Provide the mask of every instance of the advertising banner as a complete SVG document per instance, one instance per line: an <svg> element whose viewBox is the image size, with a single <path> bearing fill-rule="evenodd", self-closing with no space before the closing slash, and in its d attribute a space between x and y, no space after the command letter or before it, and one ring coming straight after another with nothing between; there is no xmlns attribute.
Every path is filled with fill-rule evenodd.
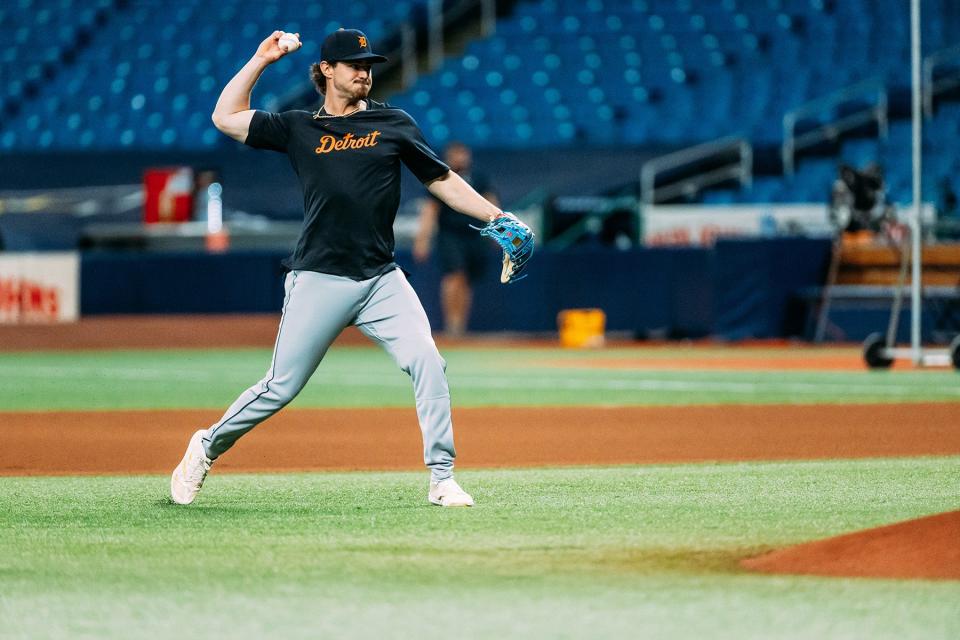
<svg viewBox="0 0 960 640"><path fill-rule="evenodd" d="M51 323L76 321L79 317L79 254L72 253L16 253L0 255L0 323Z"/></svg>
<svg viewBox="0 0 960 640"><path fill-rule="evenodd" d="M143 182L144 186L144 222L150 224L155 223L186 222L192 218L194 179L193 170L189 167L171 167L169 168L152 168L144 172Z"/></svg>
<svg viewBox="0 0 960 640"><path fill-rule="evenodd" d="M737 205L733 206L675 205L662 205L645 208L643 216L643 243L647 246L711 246L719 237L769 237L781 235L830 236L835 232L829 220L827 208L824 204L779 204L775 205Z"/></svg>
<svg viewBox="0 0 960 640"><path fill-rule="evenodd" d="M837 233L837 228L830 218L827 205L819 203L800 203L794 204L692 205L669 205L645 206L643 213L643 245L648 246L710 246L720 237L765 237L786 236L831 237ZM921 209L921 218L925 226L929 226L936 221L935 208L929 203L924 203ZM895 211L895 218L903 223L913 214L910 206L902 206Z"/></svg>

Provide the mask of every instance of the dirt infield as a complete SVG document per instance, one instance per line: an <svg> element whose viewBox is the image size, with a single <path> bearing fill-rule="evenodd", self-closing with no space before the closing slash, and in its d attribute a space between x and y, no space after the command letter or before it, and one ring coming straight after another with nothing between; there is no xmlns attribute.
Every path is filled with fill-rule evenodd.
<svg viewBox="0 0 960 640"><path fill-rule="evenodd" d="M269 348L274 344L280 318L279 312L275 314L245 314L154 316L95 316L70 324L0 325L0 352L15 352L45 350L152 349L173 348L193 349L254 347ZM438 339L440 344L457 344L464 342L473 346L488 344L492 346L557 346L556 339L519 339L492 334L479 336L462 341ZM336 339L336 344L372 344L356 327L349 327Z"/></svg>
<svg viewBox="0 0 960 640"><path fill-rule="evenodd" d="M768 573L847 577L949 579L960 580L960 511L950 512L798 545L746 560L741 563L746 569Z"/></svg>
<svg viewBox="0 0 960 640"><path fill-rule="evenodd" d="M275 339L279 320L279 314L148 316L108 316L85 318L73 324L0 325L0 351L107 349L269 347Z"/></svg>
<svg viewBox="0 0 960 640"><path fill-rule="evenodd" d="M271 347L275 339L280 317L279 312L264 314L218 314L92 316L70 324L0 325L0 353L45 350L153 349L177 348L192 349L220 348ZM687 344L692 350L691 357L678 359L663 356L665 352L676 353L677 342L640 342L624 338L607 339L605 349L594 350L598 355L592 365L605 368L644 367L669 368L716 368L729 361L733 368L766 368L765 362L771 359L770 350L789 347L782 357L776 356L777 368L863 369L859 348L838 355L835 350L799 345L781 340L760 340L723 345L709 340ZM434 336L441 346L536 348L553 348L559 345L556 334L542 334L535 336L492 333L471 335L460 339L450 339L440 335ZM603 358L603 352L625 346L642 347L653 358L630 360ZM337 338L337 344L372 344L354 327L349 327ZM721 350L704 359L699 346ZM554 361L550 366L564 366Z"/></svg>
<svg viewBox="0 0 960 640"><path fill-rule="evenodd" d="M945 402L902 405L662 407L588 408L463 408L453 411L462 468L543 465L587 465L711 461L846 458L960 454L960 405ZM219 412L200 410L11 413L0 413L0 475L127 473L166 472L177 461L191 432L220 418ZM322 470L343 469L418 469L422 458L420 436L413 408L405 409L286 409L252 432L218 464L218 471Z"/></svg>

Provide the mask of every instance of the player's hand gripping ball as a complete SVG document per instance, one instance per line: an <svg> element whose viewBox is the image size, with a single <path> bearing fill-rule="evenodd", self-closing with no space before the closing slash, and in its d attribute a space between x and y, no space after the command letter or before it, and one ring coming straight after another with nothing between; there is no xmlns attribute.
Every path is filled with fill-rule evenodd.
<svg viewBox="0 0 960 640"><path fill-rule="evenodd" d="M287 53L295 51L302 46L297 34L291 33L283 33L278 40L278 45L280 49Z"/></svg>
<svg viewBox="0 0 960 640"><path fill-rule="evenodd" d="M508 212L503 212L482 228L474 227L480 230L481 235L489 237L496 241L503 251L503 264L501 276L501 283L507 284L515 282L525 276L520 276L533 252L534 248L534 232L513 214Z"/></svg>

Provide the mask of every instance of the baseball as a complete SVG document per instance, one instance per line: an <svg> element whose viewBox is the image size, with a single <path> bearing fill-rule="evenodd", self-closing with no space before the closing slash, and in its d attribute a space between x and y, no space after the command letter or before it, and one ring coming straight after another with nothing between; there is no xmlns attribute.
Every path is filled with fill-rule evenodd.
<svg viewBox="0 0 960 640"><path fill-rule="evenodd" d="M296 50L301 47L301 43L296 35L291 33L285 33L278 39L278 45L282 51L289 53Z"/></svg>

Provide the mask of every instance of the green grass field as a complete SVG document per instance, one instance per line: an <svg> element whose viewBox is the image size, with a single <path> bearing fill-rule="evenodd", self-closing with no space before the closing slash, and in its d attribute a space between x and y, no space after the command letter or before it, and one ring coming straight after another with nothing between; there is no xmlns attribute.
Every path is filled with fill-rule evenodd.
<svg viewBox="0 0 960 640"><path fill-rule="evenodd" d="M474 509L446 510L426 504L426 473L340 473L237 475L212 473L195 505L183 508L169 503L167 476L0 478L0 638L167 638L177 635L206 638L422 638L430 636L474 638L953 638L960 637L960 583L752 575L738 568L738 559L776 547L960 508L960 456L954 457L504 470L461 470L457 476L479 503ZM960 405L960 379L954 371L832 372L662 371L554 365L598 356L597 351L444 349L455 405L625 405L795 402L800 403L953 401ZM0 354L0 412L29 410L159 408L222 408L264 373L271 352L249 349L214 351L142 351ZM378 349L336 347L294 405L304 407L413 406L409 382ZM627 349L601 352L603 358L667 357L659 351ZM679 349L671 357L709 358L712 351ZM505 367L515 367L515 378L502 380Z"/></svg>
<svg viewBox="0 0 960 640"><path fill-rule="evenodd" d="M925 371L667 371L576 366L577 361L598 357L598 352L551 349L479 349L460 348L443 350L455 406L526 405L671 405L743 403L808 403L944 401L960 402L960 376L953 370ZM209 351L186 350L0 354L0 410L74 409L225 408L243 390L261 378L269 365L271 352L260 349ZM332 349L292 407L412 406L410 381L379 348L339 347ZM669 358L712 359L731 350L681 349L674 351L620 349L600 352L604 359L635 360Z"/></svg>
<svg viewBox="0 0 960 640"><path fill-rule="evenodd" d="M423 637L439 633L452 637L542 637L547 638L654 637L717 638L770 637L955 638L960 631L960 583L754 576L738 571L739 557L772 547L956 508L957 458L524 470L461 473L479 503L474 509L446 510L425 504L422 474L212 475L196 504L184 509L167 502L165 477L103 478L6 478L0 485L0 638L160 638L182 633L212 638Z"/></svg>

